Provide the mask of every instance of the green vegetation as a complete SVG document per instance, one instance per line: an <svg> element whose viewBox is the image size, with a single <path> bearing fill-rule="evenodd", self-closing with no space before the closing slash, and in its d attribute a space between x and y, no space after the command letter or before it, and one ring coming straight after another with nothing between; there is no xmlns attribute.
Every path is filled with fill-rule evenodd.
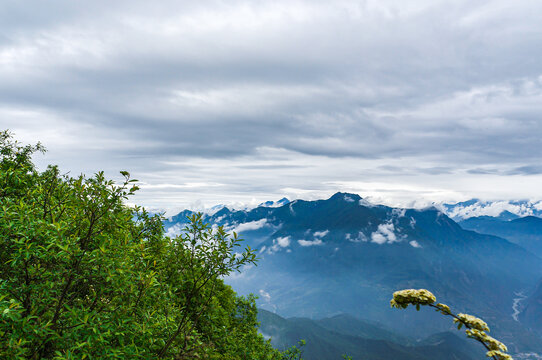
<svg viewBox="0 0 542 360"><path fill-rule="evenodd" d="M496 360L512 360L512 357L507 353L508 349L503 343L487 334L490 330L486 322L474 316L467 314L454 314L451 310L449 306L440 303L436 303L436 298L430 291L423 289L416 290L414 289L406 289L394 293L391 302L391 306L396 308L405 309L410 305L414 305L418 311L421 306L429 306L434 308L439 312L444 315L453 317L453 321L457 324L457 328L460 329L465 325L467 337L474 339L481 343L487 350L486 356Z"/></svg>
<svg viewBox="0 0 542 360"><path fill-rule="evenodd" d="M202 222L200 215L194 215L182 235L172 239L165 237L160 216L150 214L140 207L129 208L123 202L138 189L127 172L121 172L126 180L119 186L99 173L90 178L62 175L57 167L51 165L43 172L38 171L32 162L32 153L43 150L42 146L23 146L14 140L9 132L0 132L0 359L184 359L193 358L216 359L295 359L301 355L293 349L285 354L277 352L257 331L255 296L240 297L220 279L257 259L249 247L237 253L241 241L235 234L232 238L221 228L214 230Z"/></svg>

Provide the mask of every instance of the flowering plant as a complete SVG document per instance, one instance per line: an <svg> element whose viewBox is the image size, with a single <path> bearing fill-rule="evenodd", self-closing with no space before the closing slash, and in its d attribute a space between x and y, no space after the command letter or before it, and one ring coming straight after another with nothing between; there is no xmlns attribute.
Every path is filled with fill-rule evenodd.
<svg viewBox="0 0 542 360"><path fill-rule="evenodd" d="M453 317L453 321L457 324L458 330L465 326L467 337L472 338L482 343L487 350L486 356L498 360L513 360L513 358L507 353L508 349L503 343L487 334L490 330L486 322L472 315L460 313L456 315L451 310L449 306L440 303L436 303L436 297L430 291L423 289L405 289L393 293L393 298L390 302L391 306L400 309L405 309L410 305L414 305L418 311L421 305L435 308L439 312L444 315Z"/></svg>

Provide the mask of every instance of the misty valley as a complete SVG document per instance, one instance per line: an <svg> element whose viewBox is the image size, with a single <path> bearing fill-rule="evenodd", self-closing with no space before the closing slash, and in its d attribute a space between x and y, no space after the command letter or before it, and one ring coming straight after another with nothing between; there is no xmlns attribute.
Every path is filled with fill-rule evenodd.
<svg viewBox="0 0 542 360"><path fill-rule="evenodd" d="M258 294L260 332L277 347L283 349L305 340L304 353L307 359L339 359L345 353L356 359L480 359L485 356L483 347L469 339L452 322L429 309L422 308L418 313L414 308L399 311L390 307L391 295L398 289L429 289L441 300L461 312L478 315L491 326L491 335L506 343L511 354L517 359L542 359L542 219L537 205L527 202L508 205L522 210L516 214L506 210L494 212L494 216L485 215L493 204L475 201L418 209L393 208L370 203L355 194L337 193L327 200L307 201L282 199L276 202L270 201L252 209L235 210L224 206L217 206L204 213L204 221L240 234L246 245L258 250L258 266L250 265L224 279L240 294ZM169 236L177 235L188 222L191 211L186 210L163 221Z"/></svg>

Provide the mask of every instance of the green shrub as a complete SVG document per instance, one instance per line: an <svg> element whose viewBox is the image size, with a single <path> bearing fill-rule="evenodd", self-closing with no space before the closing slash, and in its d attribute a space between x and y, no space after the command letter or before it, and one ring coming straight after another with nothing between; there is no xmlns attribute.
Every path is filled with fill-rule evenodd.
<svg viewBox="0 0 542 360"><path fill-rule="evenodd" d="M62 175L57 167L51 166L41 172L36 169L31 158L33 153L44 150L41 146L21 146L7 131L0 134L0 359L174 359L197 358L220 359L273 359L282 357L257 331L255 300L254 296L240 297L220 279L256 260L254 251L249 248L236 252L242 240L230 236L221 228L214 230L202 222L201 215L196 215L180 236L170 239L164 235L161 216L148 214L143 208L126 206L124 201L138 189L127 172L121 172L126 180L120 185L106 179L101 172L92 177Z"/></svg>

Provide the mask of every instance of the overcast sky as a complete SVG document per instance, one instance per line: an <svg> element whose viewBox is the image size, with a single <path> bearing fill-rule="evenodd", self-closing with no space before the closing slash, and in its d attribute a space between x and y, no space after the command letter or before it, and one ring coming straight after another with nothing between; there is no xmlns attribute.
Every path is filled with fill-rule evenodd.
<svg viewBox="0 0 542 360"><path fill-rule="evenodd" d="M459 201L474 197L493 199L542 199L542 2L538 0L470 1L406 1L402 0L330 1L108 1L37 1L3 0L0 4L0 128L10 128L23 143L42 142L50 151L35 160L42 168L50 162L75 175L103 170L116 179L119 170L127 170L142 182L142 189L134 201L153 209L176 210L220 203L255 203L284 196L309 199L325 197L337 191L351 191L378 202L394 205L411 205L434 201Z"/></svg>

